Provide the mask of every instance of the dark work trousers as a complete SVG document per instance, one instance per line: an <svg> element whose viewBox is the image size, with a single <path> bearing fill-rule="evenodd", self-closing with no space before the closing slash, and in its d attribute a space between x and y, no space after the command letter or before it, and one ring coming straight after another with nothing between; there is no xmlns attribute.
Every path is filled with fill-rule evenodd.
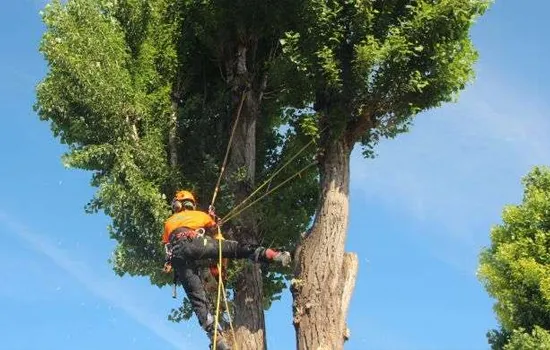
<svg viewBox="0 0 550 350"><path fill-rule="evenodd" d="M213 319L208 309L208 302L204 288L199 273L200 260L209 259L219 259L219 241L208 236L199 236L194 238L182 238L173 244L172 253L172 265L177 275L177 279L183 286L201 326L207 331L211 331ZM226 240L222 240L222 258L245 259L250 259L254 261L266 261L264 254L264 248L257 245L252 245L242 244L236 241Z"/></svg>

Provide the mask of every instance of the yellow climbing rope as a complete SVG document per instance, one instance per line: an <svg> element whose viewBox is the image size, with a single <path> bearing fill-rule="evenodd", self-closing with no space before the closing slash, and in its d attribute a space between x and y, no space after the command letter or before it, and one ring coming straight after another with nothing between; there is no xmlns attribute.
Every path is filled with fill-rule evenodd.
<svg viewBox="0 0 550 350"><path fill-rule="evenodd" d="M217 295L216 308L214 324L214 335L212 345L212 350L216 350L218 330L219 319L221 295L222 291L223 284L222 279L222 243L221 245L222 240L218 238L218 248L219 252L218 256L219 260L218 265L218 284ZM218 225L218 236L221 236L221 229ZM234 332L232 337L235 338ZM223 291L225 296L225 289L224 291ZM230 320L231 318L230 314L229 316ZM233 328L231 326L232 330L233 332Z"/></svg>
<svg viewBox="0 0 550 350"><path fill-rule="evenodd" d="M235 334L235 333L231 317L228 303L227 298L225 287L222 279L220 279L220 285L221 283L224 298L225 308L228 314L229 323L232 334L233 342L235 349L236 350L238 350Z"/></svg>
<svg viewBox="0 0 550 350"><path fill-rule="evenodd" d="M304 167L270 190L249 204L243 208L236 211L232 211L223 218L222 219L223 222L226 222L234 218L247 209L278 189L294 178L302 173L311 167L317 164L317 162L312 162ZM252 198L250 196L246 198Z"/></svg>
<svg viewBox="0 0 550 350"><path fill-rule="evenodd" d="M247 202L263 188L269 184L273 179L278 174L288 165L310 146L316 139L312 139L269 177L254 191L240 203L231 210L221 221L225 222L235 217L288 182L308 169L312 166L316 164L316 162L311 163L303 168L249 204L244 206ZM223 261L222 252L222 243L223 237L219 223L217 226L217 236L215 237L218 241L218 285L216 307L214 322L213 350L215 350L218 334L219 317L222 291L224 297L225 307L227 311L235 349L238 350L236 340L235 333L232 322L227 299L225 287L222 278L222 265ZM216 199L227 163L230 150L235 133L241 113L244 101L247 93L243 92L241 98L224 157L209 209L209 211L213 211Z"/></svg>
<svg viewBox="0 0 550 350"><path fill-rule="evenodd" d="M222 245L223 235L222 235L220 226L218 223L217 228L218 230L216 238L218 241L218 252L219 250L218 259L218 287L215 316L214 325L214 334L212 346L214 350L216 349L216 345L218 333L220 304L221 298L222 287L225 299L225 288L223 288L222 274L222 265L223 261L222 254ZM219 189L225 168L227 164L229 153L235 133L239 120L246 95L246 91L243 91L240 101L235 120L232 129L220 171L211 202L209 207L209 211L214 209L214 205ZM232 324L231 317L229 313L229 309L226 307L234 341L236 348L235 336Z"/></svg>
<svg viewBox="0 0 550 350"><path fill-rule="evenodd" d="M235 217L234 213L242 206L262 189L266 186L287 166L302 153L312 144L315 142L315 139L312 139L298 151L286 162L270 176L259 186L247 197L243 201L233 208L230 212L226 214L225 218L221 221L225 221L227 217L231 217L231 218ZM239 210L238 213L239 213L245 210ZM304 170L301 170L297 173L300 173ZM292 178L296 176L293 174ZM265 195L261 197L262 199ZM248 208L249 206L245 207Z"/></svg>
<svg viewBox="0 0 550 350"><path fill-rule="evenodd" d="M317 140L313 138L299 150L287 161L270 176L255 190L247 197L232 209L221 221L225 222L237 216L245 210L249 208L256 203L282 186L314 165L318 162L313 162L301 169L296 172L288 178L274 188L270 190L266 193L242 209L241 207L262 189L266 186L287 166L291 163L312 144ZM328 127L325 127L319 132L321 133Z"/></svg>
<svg viewBox="0 0 550 350"><path fill-rule="evenodd" d="M211 202L210 207L214 207L213 206L217 197L217 196L225 168L227 164L228 157L231 146L235 133L241 113L246 94L246 92L243 92L241 98L236 117L232 129L226 150L225 156L221 166L219 176L216 184Z"/></svg>

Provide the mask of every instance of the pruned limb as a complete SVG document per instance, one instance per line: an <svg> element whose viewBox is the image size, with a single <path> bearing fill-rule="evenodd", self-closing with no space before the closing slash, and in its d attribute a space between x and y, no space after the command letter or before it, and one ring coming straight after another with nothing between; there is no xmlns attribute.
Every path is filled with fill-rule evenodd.
<svg viewBox="0 0 550 350"><path fill-rule="evenodd" d="M345 253L343 263L342 269L344 276L343 282L342 299L342 317L346 318L350 303L352 294L355 286L358 270L359 261L357 255L354 253ZM350 332L346 325L343 331L343 336L345 340L349 339Z"/></svg>
<svg viewBox="0 0 550 350"><path fill-rule="evenodd" d="M358 142L363 135L369 130L375 127L375 116L370 113L364 113L360 118L356 120L349 123L347 127L346 136L345 135L347 146L351 147L357 142Z"/></svg>

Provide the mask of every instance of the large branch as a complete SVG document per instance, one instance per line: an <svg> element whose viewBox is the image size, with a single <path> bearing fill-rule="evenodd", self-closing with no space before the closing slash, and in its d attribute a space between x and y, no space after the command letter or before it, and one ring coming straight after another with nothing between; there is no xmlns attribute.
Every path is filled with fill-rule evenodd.
<svg viewBox="0 0 550 350"><path fill-rule="evenodd" d="M130 136L134 142L138 142L139 140L139 136L137 128L135 121L137 118L135 114L132 109L129 109L125 114L125 120L127 125L130 130Z"/></svg>
<svg viewBox="0 0 550 350"><path fill-rule="evenodd" d="M177 117L178 105L177 101L173 100L171 105L170 126L168 138L169 148L169 153L170 164L172 167L176 167L178 158L177 153Z"/></svg>
<svg viewBox="0 0 550 350"><path fill-rule="evenodd" d="M373 113L369 111L364 113L357 119L348 123L345 137L347 145L351 148L353 148L353 145L360 140L363 135L369 130L375 127L375 118Z"/></svg>
<svg viewBox="0 0 550 350"><path fill-rule="evenodd" d="M355 119L348 123L345 136L347 144L352 148L354 144L360 141L361 139L369 130L381 127L382 119L383 116L390 112L392 103L391 102L392 97L386 94L382 97L378 96L372 99L370 103L370 108L366 109ZM394 119L389 121L387 127L393 127L399 122ZM378 102L371 102L376 101Z"/></svg>

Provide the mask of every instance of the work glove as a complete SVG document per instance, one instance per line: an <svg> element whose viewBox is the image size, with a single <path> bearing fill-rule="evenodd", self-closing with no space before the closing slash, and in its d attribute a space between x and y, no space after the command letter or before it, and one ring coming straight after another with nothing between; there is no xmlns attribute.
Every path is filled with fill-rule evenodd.
<svg viewBox="0 0 550 350"><path fill-rule="evenodd" d="M211 205L210 204L208 211L208 213L216 223L217 225L221 225L221 218L217 216L215 212L215 208Z"/></svg>

